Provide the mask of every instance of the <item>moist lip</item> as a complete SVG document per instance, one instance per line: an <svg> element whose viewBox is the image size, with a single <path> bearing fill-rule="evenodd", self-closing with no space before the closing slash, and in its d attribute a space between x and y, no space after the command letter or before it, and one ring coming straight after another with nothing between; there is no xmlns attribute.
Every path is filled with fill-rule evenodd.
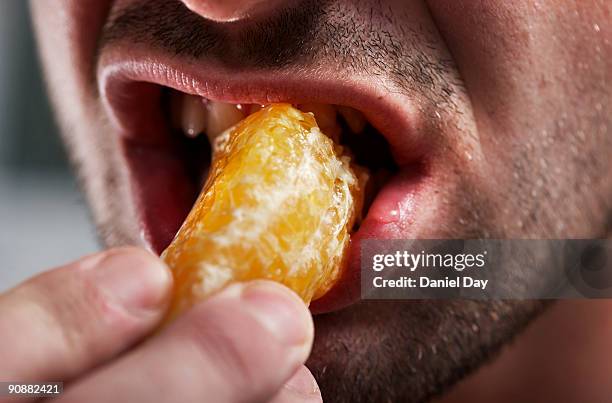
<svg viewBox="0 0 612 403"><path fill-rule="evenodd" d="M165 87L159 87L159 96L155 96L159 106L156 116L163 116L156 127L148 130L154 130L154 135L147 139L150 143L135 141L138 137L126 136L123 143L126 156L136 180L136 195L144 209L143 227L148 228L147 236L148 242L159 255L168 246L194 204L207 178L212 158L212 148L209 138L202 133L185 133L176 123L176 119L172 111L172 104L176 91ZM338 115L340 133L336 140L359 166L366 169L369 175L362 214L362 218L367 216L368 211L379 192L398 172L399 168L393 157L389 144L383 136L367 121L360 133L354 133L347 120ZM354 285L358 283L357 270L353 267L344 271L342 281L354 286L334 289L321 299L312 303L311 309L314 313L328 311L325 307L331 299L354 300L358 291ZM354 254L357 244L353 238L362 220L358 220L351 233L352 246L349 252L351 266L360 258ZM140 129L132 133L141 133L146 130ZM151 95L150 88L143 92ZM163 182L163 188L156 185ZM299 108L300 104L293 104Z"/></svg>
<svg viewBox="0 0 612 403"><path fill-rule="evenodd" d="M159 112L159 105L162 94L161 87L166 87L212 100L229 103L265 104L282 102L294 104L301 103L313 103L346 105L363 112L367 119L389 142L395 160L399 166L412 164L431 152L432 142L425 141L426 133L415 130L422 123L415 101L389 92L385 85L357 76L348 76L341 79L331 74L317 74L307 71L287 72L257 71L235 71L210 61L192 62L176 57L172 57L145 46L118 43L101 54L98 66L98 84L102 100L112 124L121 137L134 137L138 142L159 143L161 139L158 135L164 124L163 117Z"/></svg>
<svg viewBox="0 0 612 403"><path fill-rule="evenodd" d="M307 105L298 104L294 106L304 111L313 110L320 124L331 126L330 131L337 132L330 136L335 141L359 168L366 171L369 177L366 187L364 204L361 217L365 217L368 209L378 192L391 177L399 170L391 154L389 145L383 136L363 118L363 122L356 117L362 116L359 112L347 107ZM187 108L193 107L193 97L167 88L162 88L161 107L169 133L176 145L176 152L184 162L186 169L186 179L192 189L201 189L206 181L212 157L211 137L206 135L205 119L193 118L195 114L191 113L189 121L198 121L196 125L188 123L181 125L180 114L177 109L182 107L181 102L176 99L183 95L183 102L188 102ZM239 104L235 107L243 112L244 117L259 110L262 106ZM202 114L206 113L207 100L201 99ZM195 201L199 192L194 192L192 199ZM359 218L353 231L357 231L360 220ZM325 109L325 114L316 110ZM165 239L162 249L167 246ZM322 127L324 133L330 134Z"/></svg>
<svg viewBox="0 0 612 403"><path fill-rule="evenodd" d="M310 305L313 312L325 312L339 309L359 301L359 241L365 238L409 237L416 227L407 227L396 222L400 216L414 221L417 208L422 222L429 214L424 203L431 203L433 188L426 169L424 156L430 154L429 144L422 141L423 134L415 133L411 126L415 123L414 108L404 100L399 104L396 99L374 88L349 81L329 81L326 76L314 79L307 74L296 76L274 75L245 72L238 74L223 73L223 69L202 64L195 65L153 54L148 49L145 56L136 48L125 52L115 49L102 55L99 66L99 87L103 102L123 148L129 168L128 172L145 244L160 252L168 245L192 206L194 199L201 189L202 174L193 176L195 172L205 172L206 168L184 160L196 161L199 157L186 157L185 150L205 153L205 144L195 146L182 135L171 136L172 128L163 112L164 87L218 101L233 103L264 103L283 102L297 104L301 102L328 103L346 105L362 111L372 126L389 141L391 151L399 171L379 193L358 230L351 238L348 269L330 292ZM408 205L412 207L399 215L392 214ZM209 161L210 157L201 157L198 162ZM389 189L391 184L402 192Z"/></svg>
<svg viewBox="0 0 612 403"><path fill-rule="evenodd" d="M179 127L176 121L176 113L173 109L173 103L176 104L176 92L168 88L163 88L160 103L166 127L168 131L167 135L173 139L169 142L175 144L174 152L183 163L184 169L184 180L189 184L184 187L191 193L191 200L186 193L181 198L182 204L176 204L179 208L172 217L176 221L174 227L178 229L197 197L207 177L212 155L210 140L204 133L194 133ZM389 145L383 136L366 121L364 126L359 133L355 133L345 118L338 114L337 119L341 131L335 140L351 155L353 161L368 171L370 178L367 185L362 217L366 217L368 209L380 190L399 171L391 153ZM338 290L333 290L326 296L319 301L313 301L311 309L315 312L321 310L325 312L325 302L335 298L346 299L356 292L355 287L345 287ZM153 237L158 254L169 244L175 231L170 229L163 232L164 238ZM344 270L344 280L355 285L358 279L354 278L355 270ZM351 235L358 231L361 220L357 221Z"/></svg>

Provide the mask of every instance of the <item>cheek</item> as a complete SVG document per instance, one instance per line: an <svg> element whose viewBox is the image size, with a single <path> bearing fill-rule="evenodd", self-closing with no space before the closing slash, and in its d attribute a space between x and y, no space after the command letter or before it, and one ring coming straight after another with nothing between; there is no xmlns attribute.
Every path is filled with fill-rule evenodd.
<svg viewBox="0 0 612 403"><path fill-rule="evenodd" d="M521 121L530 120L526 112L521 112L520 108L530 101L527 82L534 79L528 66L532 62L529 47L532 39L527 29L529 22L525 5L521 2L469 1L449 2L434 0L429 2L432 15L454 59L468 93L484 163L480 166L481 178L465 179L471 182L463 185L464 189L479 188L475 195L484 195L484 200L477 201L471 210L468 205L465 211L480 211L480 221L470 216L464 220L485 227L484 221L493 220L488 224L498 230L509 225L510 218L515 212L514 200L519 200L521 193L528 192L515 176L516 165L525 166L525 159L523 143L529 133L523 130ZM508 217L502 217L501 211L509 211ZM496 212L486 211L492 207ZM499 197L498 203L493 201Z"/></svg>
<svg viewBox="0 0 612 403"><path fill-rule="evenodd" d="M540 28L530 16L532 9L524 2L502 2L490 1L472 2L468 1L448 2L432 0L430 6L433 16L457 64L462 78L468 90L476 118L480 126L486 123L488 131L506 129L504 125L513 123L514 119L512 109L518 105L517 99L525 100L531 80L537 80L537 73L534 69L538 58L536 50L540 50L545 46L537 32Z"/></svg>
<svg viewBox="0 0 612 403"><path fill-rule="evenodd" d="M46 81L64 137L69 144L69 150L73 155L86 144L90 144L96 140L83 135L85 131L95 127L99 120L97 109L99 101L95 76L95 69L97 46L100 31L107 17L109 1L89 0L86 7L84 2L76 0L58 0L54 1L31 1L32 16L40 55L46 75Z"/></svg>
<svg viewBox="0 0 612 403"><path fill-rule="evenodd" d="M584 187L582 183L598 183L597 178L606 167L604 154L610 151L610 139L600 135L602 126L608 127L611 119L596 111L609 110L610 98L605 79L612 70L610 46L610 35L601 27L609 25L610 17L602 7L593 7L587 2L563 7L552 1L530 2L469 1L451 2L429 0L432 15L456 63L469 94L484 155L487 160L487 174L494 179L487 194L496 195L500 214L498 219L508 223L510 233L571 234L590 234L587 220L580 218L581 205L592 204L597 196L592 189L588 192L576 191ZM594 189L605 191L610 188L609 184ZM599 205L594 207L600 216L603 212ZM552 208L564 204L562 212Z"/></svg>
<svg viewBox="0 0 612 403"><path fill-rule="evenodd" d="M465 1L448 2L437 0L428 1L434 19L457 64L462 78L467 88L481 133L495 133L497 143L504 140L503 135L515 138L533 136L532 128L547 129L546 124L565 115L569 121L581 109L574 102L577 97L583 99L583 92L594 89L593 81L601 81L595 86L606 87L604 70L610 72L611 64L602 55L611 55L610 36L601 26L609 26L610 16L602 7L595 7L589 2L563 6L553 1L520 1L510 2L487 0L477 2Z"/></svg>
<svg viewBox="0 0 612 403"><path fill-rule="evenodd" d="M75 93L70 95L95 94L95 82L94 77L97 46L102 27L107 18L111 2L110 0L90 0L86 2L75 0L56 0L52 2L46 1L31 1L31 7L42 58L48 73L52 75L50 82L50 86L62 85L62 93L66 92L66 86Z"/></svg>
<svg viewBox="0 0 612 403"><path fill-rule="evenodd" d="M108 130L109 125L101 108L96 79L97 46L101 30L108 17L111 0L69 0L35 1L31 2L32 14L41 60L45 70L47 84L71 159L75 162L97 225L106 227L100 232L114 235L106 241L113 244L138 243L137 240L122 234L137 234L137 231L124 229L133 225L133 212L129 203L129 193L123 173L124 163L114 141Z"/></svg>

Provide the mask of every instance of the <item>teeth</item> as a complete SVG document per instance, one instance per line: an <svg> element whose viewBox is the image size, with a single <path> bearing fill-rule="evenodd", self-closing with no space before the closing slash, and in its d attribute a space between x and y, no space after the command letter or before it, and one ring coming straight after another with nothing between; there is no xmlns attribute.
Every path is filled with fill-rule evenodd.
<svg viewBox="0 0 612 403"><path fill-rule="evenodd" d="M214 101L208 101L198 96L183 94L177 92L172 94L170 101L171 118L173 127L180 128L187 137L194 138L204 132L214 146L217 137L249 115L260 111L266 105L254 104L233 104ZM362 133L367 123L365 116L359 111L349 107L315 103L307 103L298 105L302 111L312 113L323 133L339 144L342 130L337 118L339 113L353 133Z"/></svg>
<svg viewBox="0 0 612 403"><path fill-rule="evenodd" d="M206 128L206 133L213 145L216 137L243 119L247 114L242 111L243 107L239 109L237 105L213 101L209 101L207 105L208 118Z"/></svg>
<svg viewBox="0 0 612 403"><path fill-rule="evenodd" d="M312 112L322 132L331 138L337 143L339 142L339 138L341 133L341 129L337 121L337 114L336 109L333 105L325 104L308 103L299 105L299 109L305 112Z"/></svg>
<svg viewBox="0 0 612 403"><path fill-rule="evenodd" d="M247 112L248 114L252 114L257 112L264 108L265 108L266 105L260 104L252 104L248 106Z"/></svg>
<svg viewBox="0 0 612 403"><path fill-rule="evenodd" d="M193 138L197 137L199 134L203 132L206 127L207 121L207 115L204 107L202 98L192 95L185 95L182 100L181 114L180 118L182 130L188 137Z"/></svg>
<svg viewBox="0 0 612 403"><path fill-rule="evenodd" d="M336 110L334 106L326 104L319 104L309 103L299 105L299 109L300 109L304 112L309 112L313 113L316 119L318 124L322 129L326 127L328 128L337 124L336 119Z"/></svg>
<svg viewBox="0 0 612 403"><path fill-rule="evenodd" d="M182 120L181 118L182 114L183 94L176 91L172 91L170 98L170 108L171 116L170 114L171 124L174 129L182 129Z"/></svg>
<svg viewBox="0 0 612 403"><path fill-rule="evenodd" d="M340 114L344 119L347 124L353 133L362 133L367 123L365 116L359 111L350 107L342 106L338 106L337 109Z"/></svg>

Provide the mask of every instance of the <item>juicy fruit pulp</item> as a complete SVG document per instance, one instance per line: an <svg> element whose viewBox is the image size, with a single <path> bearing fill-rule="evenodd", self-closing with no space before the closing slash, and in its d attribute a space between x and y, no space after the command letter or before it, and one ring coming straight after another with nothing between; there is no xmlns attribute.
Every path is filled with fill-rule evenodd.
<svg viewBox="0 0 612 403"><path fill-rule="evenodd" d="M175 292L168 316L173 317L231 282L258 279L275 280L290 287L307 303L328 291L341 273L353 226L361 211L364 174L358 177L350 164L350 157L342 155L342 149L320 131L312 114L304 113L286 104L274 104L249 116L218 138L208 179L192 210L170 246L163 252L162 257L172 269L175 281Z"/></svg>

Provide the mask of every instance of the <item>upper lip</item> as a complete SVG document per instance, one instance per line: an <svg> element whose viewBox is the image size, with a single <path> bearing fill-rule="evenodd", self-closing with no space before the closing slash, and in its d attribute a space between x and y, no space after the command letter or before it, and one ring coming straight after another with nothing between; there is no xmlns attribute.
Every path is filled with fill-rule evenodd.
<svg viewBox="0 0 612 403"><path fill-rule="evenodd" d="M430 146L415 129L419 117L414 103L406 97L391 92L381 83L374 79L364 79L359 76L339 78L337 74L323 73L316 69L302 71L298 73L289 71L236 71L213 61L195 61L158 53L154 50L134 46L126 47L115 45L110 49L104 49L98 64L98 81L100 95L115 128L123 139L151 149L160 149L168 145L167 124L160 110L159 96L162 87L168 87L184 93L196 95L212 100L231 103L264 104L279 102L294 103L322 103L348 106L361 111L372 125L385 137L401 173L405 166L409 176L403 175L400 181L411 182L410 175L411 167L424 163ZM346 277L342 282L351 287L335 287L335 294L330 292L315 309L325 311L342 307L359 299L358 283L355 278L358 274L358 255L354 252L361 236L386 236L374 230L373 222L380 222L383 227L391 225L378 217L389 213L383 202L383 207L378 207L368 226L365 221L351 249L351 269L346 271ZM184 199L179 207L165 206L171 210L168 214L176 219L190 206ZM140 212L145 216L144 210L160 193L156 190L141 201ZM166 237L171 236L177 228L161 224ZM419 187L412 183L406 192L415 195ZM154 219L164 221L159 216L159 206L155 206ZM184 194L179 184L175 187L174 191ZM154 247L160 249L159 241ZM164 201L156 200L163 205ZM169 183L175 182L170 178Z"/></svg>
<svg viewBox="0 0 612 403"><path fill-rule="evenodd" d="M171 88L184 93L196 95L212 100L231 103L264 104L279 102L294 103L322 103L348 106L361 111L369 121L389 142L395 161L400 166L409 164L426 154L426 143L421 140L415 130L415 123L418 118L414 104L404 97L395 97L381 84L375 85L372 80L361 79L357 76L340 78L333 74L319 74L267 71L233 71L210 62L195 62L170 56L159 55L152 57L151 52L130 48L129 53L116 49L105 53L100 60L98 74L99 89L116 129L126 137L135 136L139 131L138 140L153 143L161 137L155 134L163 124L156 120L162 118L149 108L147 97L139 93L138 84L153 84Z"/></svg>

